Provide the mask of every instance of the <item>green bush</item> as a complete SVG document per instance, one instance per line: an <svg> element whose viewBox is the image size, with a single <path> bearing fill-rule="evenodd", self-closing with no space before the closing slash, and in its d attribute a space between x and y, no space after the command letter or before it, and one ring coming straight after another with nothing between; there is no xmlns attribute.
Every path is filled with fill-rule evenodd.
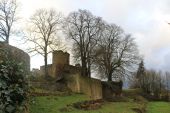
<svg viewBox="0 0 170 113"><path fill-rule="evenodd" d="M0 113L15 113L19 111L22 113L23 113L22 111L24 107L23 106L27 96L27 84L25 80L23 67L22 64L19 64L12 60L6 59L0 61Z"/></svg>

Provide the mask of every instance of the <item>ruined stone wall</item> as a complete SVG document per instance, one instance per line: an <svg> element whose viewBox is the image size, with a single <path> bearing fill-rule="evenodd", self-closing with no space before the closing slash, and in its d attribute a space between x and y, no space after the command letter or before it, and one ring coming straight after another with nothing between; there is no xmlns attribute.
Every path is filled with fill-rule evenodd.
<svg viewBox="0 0 170 113"><path fill-rule="evenodd" d="M61 65L69 65L69 55L70 57L69 53L61 51L60 49L59 51L55 51L53 52L53 56L52 63L56 65L60 64Z"/></svg>
<svg viewBox="0 0 170 113"><path fill-rule="evenodd" d="M67 81L67 85L69 89L70 88L72 92L82 93L80 89L80 79L79 81L80 78L78 73L73 74L67 75L65 77Z"/></svg>
<svg viewBox="0 0 170 113"><path fill-rule="evenodd" d="M24 69L28 74L30 71L30 56L22 50L8 44L1 42L0 43L0 60L6 59L5 58L4 54L5 55L6 54L8 58L14 59L15 61L19 63L23 63Z"/></svg>
<svg viewBox="0 0 170 113"><path fill-rule="evenodd" d="M41 82L43 81L39 82L34 82L33 81L29 82L29 85L34 87L32 88L38 88L46 90L53 92L58 91L68 91L68 89L65 84L58 83L54 82L47 82L45 81Z"/></svg>
<svg viewBox="0 0 170 113"><path fill-rule="evenodd" d="M69 76L68 80L69 79L67 86L74 92L81 93L83 93L87 95L92 99L101 99L102 97L102 86L101 81L93 78L90 78L82 76L78 73L76 74L74 74L70 76Z"/></svg>
<svg viewBox="0 0 170 113"><path fill-rule="evenodd" d="M79 78L80 82L80 91L86 94L92 98L93 99L101 99L102 97L102 88L101 81L93 78L91 78L80 76L80 80Z"/></svg>
<svg viewBox="0 0 170 113"><path fill-rule="evenodd" d="M64 72L69 73L75 74L76 73L81 73L81 67L77 67L72 65L65 65L64 68Z"/></svg>
<svg viewBox="0 0 170 113"><path fill-rule="evenodd" d="M53 77L57 77L61 72L63 69L65 65L69 65L69 55L70 57L69 53L65 52L64 52L60 50L61 51L55 51L53 52L52 65L52 75Z"/></svg>
<svg viewBox="0 0 170 113"><path fill-rule="evenodd" d="M34 76L42 76L42 72L38 69L37 68L33 68L31 72L31 75Z"/></svg>
<svg viewBox="0 0 170 113"><path fill-rule="evenodd" d="M52 64L48 64L47 67L48 74L49 76L53 76L52 69ZM41 75L44 75L45 66L40 66L40 71Z"/></svg>
<svg viewBox="0 0 170 113"><path fill-rule="evenodd" d="M52 54L52 64L49 64L47 68L48 68L48 72L49 76L53 77L54 78L55 78L60 75L62 71L63 71L65 66L69 65L69 55L70 57L69 53L61 51L61 50L57 51L54 51ZM44 70L44 66L42 66L41 65L40 70L43 76Z"/></svg>

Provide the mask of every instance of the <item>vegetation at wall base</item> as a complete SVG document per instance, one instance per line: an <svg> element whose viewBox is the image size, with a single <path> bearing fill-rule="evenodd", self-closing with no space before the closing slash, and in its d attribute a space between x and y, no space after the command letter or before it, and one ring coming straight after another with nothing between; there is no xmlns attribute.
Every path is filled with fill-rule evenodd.
<svg viewBox="0 0 170 113"><path fill-rule="evenodd" d="M78 94L72 94L74 95L66 96L45 96L33 97L30 102L30 113L133 113L135 112L131 109L134 108L139 108L141 106L137 103L129 102L104 102L101 108L93 110L83 110L77 109L73 107L73 104L77 102L82 102L86 100L90 100L86 95Z"/></svg>
<svg viewBox="0 0 170 113"><path fill-rule="evenodd" d="M123 95L119 98L121 99L115 97L115 101L105 101L101 103L103 104L96 109L89 109L88 105L87 107L87 111L86 109L78 109L74 107L74 104L77 103L83 103L83 105L86 105L86 103L90 102L94 102L90 100L87 95L79 94L75 94L73 93L69 95L44 95L34 96L30 98L30 103L29 101L30 109L30 113L76 113L169 113L169 107L168 109L170 103L169 102L157 101L149 101L145 98L140 95L142 92L142 90L138 88L139 89L131 89L123 90ZM49 92L49 91L42 89L35 89L34 92ZM159 111L159 107L161 107L161 108ZM97 107L95 106L94 106L92 107Z"/></svg>
<svg viewBox="0 0 170 113"><path fill-rule="evenodd" d="M0 113L23 113L23 111L25 108L25 106L27 98L27 84L24 76L24 72L22 68L22 64L19 64L12 60L6 59L7 60L0 61Z"/></svg>

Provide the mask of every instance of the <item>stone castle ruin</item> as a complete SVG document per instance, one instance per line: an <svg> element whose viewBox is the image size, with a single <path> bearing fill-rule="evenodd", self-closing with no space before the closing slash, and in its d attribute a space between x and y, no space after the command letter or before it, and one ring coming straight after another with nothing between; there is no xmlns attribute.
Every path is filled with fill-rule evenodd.
<svg viewBox="0 0 170 113"><path fill-rule="evenodd" d="M97 79L91 78L85 76L81 76L81 66L78 64L74 66L69 64L70 54L68 53L60 50L58 51L54 51L52 55L52 64L49 64L48 67L48 75L54 79L56 80L56 85L56 87L64 86L63 85L63 84L73 92L82 93L86 94L87 95L93 99L98 99L105 98L108 96L107 92L112 93L116 91L114 90L112 90L111 87L107 87L107 85L103 82L102 81ZM40 70L34 69L34 72L43 74L44 70L44 66L42 66L41 65ZM117 87L113 89L120 89L119 92L114 94L119 94L121 91L121 84L117 83L115 86ZM61 84L59 85L57 85L57 84Z"/></svg>
<svg viewBox="0 0 170 113"><path fill-rule="evenodd" d="M66 66L69 67L67 66L71 67L71 65L69 65L69 57L70 57L69 53L65 52L64 52L60 50L61 51L54 51L52 55L52 64L49 64L47 68L48 70L48 75L51 77L55 78L59 78L61 75L63 71ZM43 66L41 66L40 69L41 72L43 73L45 67Z"/></svg>
<svg viewBox="0 0 170 113"><path fill-rule="evenodd" d="M58 51L54 51L52 55L52 64L49 64L47 68L49 76L56 80L56 87L64 86L62 85L61 84L64 82L66 86L73 92L81 93L85 93L86 94L92 98L97 99L102 98L102 88L101 81L96 79L86 77L82 76L81 75L81 68L79 64L75 65L76 66L70 65L69 60L70 54L66 52L60 50ZM38 73L42 75L43 77L44 68L46 67L42 66L41 65L40 70L34 69L34 73ZM58 89L60 88L55 88ZM58 85L59 83L60 85ZM64 81L63 80L64 78Z"/></svg>
<svg viewBox="0 0 170 113"><path fill-rule="evenodd" d="M41 84L40 86L46 87L49 89L53 88L55 90L59 90L57 89L66 87L73 92L79 93L83 93L89 96L90 98L95 99L107 98L109 94L111 94L109 97L115 92L117 92L116 95L121 93L122 84L118 82L117 83L113 83L113 85L109 85L102 81L97 79L91 78L85 76L81 76L81 66L78 64L74 66L72 65L70 65L70 60L69 62L70 56L70 54L66 52L64 52L60 50L61 51L54 51L52 55L53 55L52 60L52 64L49 64L48 67L48 74L51 78L55 80L54 84L52 81L44 84L45 83L40 83ZM29 74L30 70L30 58L28 54L21 50L8 44L1 42L0 43L0 60L4 60L5 56L4 57L4 52L7 52L7 57L12 59L19 63L22 63L26 72ZM44 71L44 66L41 66L40 69L33 69L33 73L36 75L43 75ZM35 86L39 83L33 83L34 87Z"/></svg>
<svg viewBox="0 0 170 113"><path fill-rule="evenodd" d="M91 78L85 76L81 76L81 66L78 64L74 66L72 65L70 65L70 61L69 60L70 54L66 52L64 52L60 50L61 51L54 51L52 55L53 55L52 60L52 64L49 64L48 67L48 74L51 78L55 80L55 82L48 82L48 84L40 83L42 85L39 86L47 87L49 90L49 87L54 89L55 90L66 87L73 92L79 93L83 93L87 95L93 99L99 99L107 97L108 94L104 94L108 92L110 92L109 93L113 91L111 87L107 87L107 85L102 82L103 81L97 79ZM12 59L19 63L23 63L23 65L26 73L27 71L28 75L30 71L30 58L28 54L21 50L8 44L1 42L0 43L0 60L4 60L5 56L4 57L4 52L7 52L7 57ZM33 73L36 75L43 75L44 70L44 66L41 66L40 69L33 69ZM33 83L34 86L39 83Z"/></svg>

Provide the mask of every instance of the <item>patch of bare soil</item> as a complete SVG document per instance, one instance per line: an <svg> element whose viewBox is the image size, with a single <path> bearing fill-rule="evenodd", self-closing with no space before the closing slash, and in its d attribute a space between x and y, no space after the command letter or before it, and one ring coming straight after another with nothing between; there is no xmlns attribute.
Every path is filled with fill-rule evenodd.
<svg viewBox="0 0 170 113"><path fill-rule="evenodd" d="M74 103L73 106L78 109L89 110L93 110L101 108L102 105L104 101L101 99L96 100L85 101Z"/></svg>

